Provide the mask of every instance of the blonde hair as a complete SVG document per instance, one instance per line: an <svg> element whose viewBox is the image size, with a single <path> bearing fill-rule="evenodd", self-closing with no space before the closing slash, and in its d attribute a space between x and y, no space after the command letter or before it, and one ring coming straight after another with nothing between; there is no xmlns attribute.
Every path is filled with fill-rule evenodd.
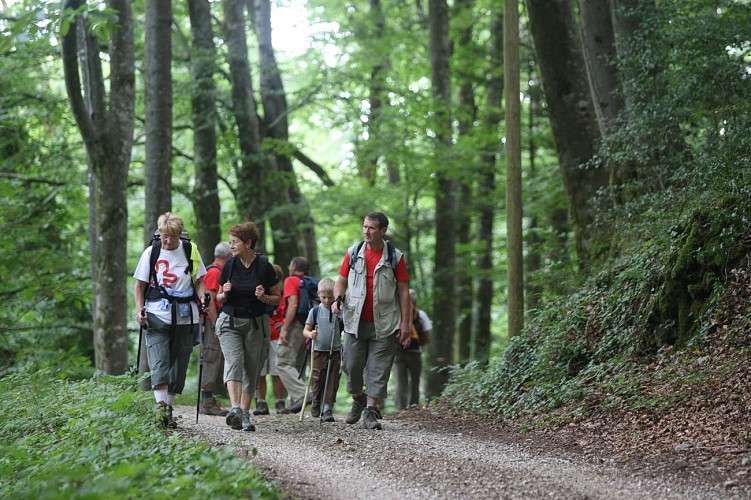
<svg viewBox="0 0 751 500"><path fill-rule="evenodd" d="M319 281L317 290L320 292L327 292L333 295L334 291L335 284L334 280L328 278L324 278Z"/></svg>
<svg viewBox="0 0 751 500"><path fill-rule="evenodd" d="M181 235L184 230L184 222L182 218L169 212L167 212L158 218L157 225L160 234L167 235L177 236Z"/></svg>

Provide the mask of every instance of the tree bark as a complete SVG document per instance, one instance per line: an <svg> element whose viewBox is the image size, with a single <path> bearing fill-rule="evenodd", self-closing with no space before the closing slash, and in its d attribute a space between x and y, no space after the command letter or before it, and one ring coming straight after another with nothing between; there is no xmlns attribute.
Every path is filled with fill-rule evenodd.
<svg viewBox="0 0 751 500"><path fill-rule="evenodd" d="M496 178L497 158L500 148L500 136L493 134L494 140L490 140L483 146L481 171L479 177L476 205L479 214L475 242L478 248L476 260L476 295L477 299L473 302L472 319L472 338L470 346L470 358L484 366L489 362L491 342L491 313L494 293L493 286L496 281L493 277L495 273L493 267L493 240L496 203ZM487 130L497 131L502 117L502 98L504 90L503 61L503 8L496 8L491 12L489 48L490 72L488 76L486 106L482 120Z"/></svg>
<svg viewBox="0 0 751 500"><path fill-rule="evenodd" d="M440 242L435 251L434 276L434 329L428 348L428 367L426 385L426 396L430 398L440 394L448 381L448 369L452 362L453 338L456 325L456 304L454 300L456 268L456 202L457 182L446 167L436 169L436 241ZM436 137L435 142L437 165L444 164L452 145L451 128L452 118L450 110L451 102L449 24L448 6L446 0L429 0L429 21L432 92L434 103Z"/></svg>
<svg viewBox="0 0 751 500"><path fill-rule="evenodd" d="M245 30L246 24L242 0L223 0L225 40L227 44L227 57L229 62L232 92L232 111L236 122L240 153L239 166L237 173L237 205L240 218L254 222L263 230L267 205L266 198L266 180L265 171L267 160L261 149L261 141L260 126L254 97L250 66L248 60L248 53ZM261 240L259 250L263 248L263 240Z"/></svg>
<svg viewBox="0 0 751 500"><path fill-rule="evenodd" d="M126 280L127 276L126 246L127 240L127 206L126 191L135 117L135 72L133 35L130 3L126 0L109 0L106 5L118 13L117 26L111 26L109 36L110 92L107 100L97 41L88 34L86 17L78 15L64 28L61 44L64 78L71 108L85 145L94 180L93 192L95 212L90 230L95 233L94 270L94 342L96 368L107 374L118 375L126 372L128 364L128 349ZM67 0L64 5L67 12L74 11L86 4L81 0Z"/></svg>
<svg viewBox="0 0 751 500"><path fill-rule="evenodd" d="M192 39L191 48L191 106L194 141L194 155L195 181L192 198L197 228L197 242L201 255L208 259L213 253L214 247L222 240L221 227L221 211L218 191L216 117L216 103L214 75L217 59L217 54L211 22L211 9L209 0L188 0Z"/></svg>
<svg viewBox="0 0 751 500"><path fill-rule="evenodd" d="M476 277L471 266L458 266L456 279L458 296L457 302L458 318L453 349L453 359L456 364L464 365L470 360L472 327L472 304L474 303L473 282ZM472 222L470 214L474 212L473 185L477 179L475 166L471 166L458 180L459 209L457 213L457 240L460 246L466 249L470 247ZM470 78L459 70L456 78L458 82L457 103L458 142L465 138L471 142L471 136L476 133L475 126L478 111L475 99L473 83ZM463 21L465 25L452 27L452 31L459 31L454 44L460 57L454 56L455 64L464 69L471 58L472 26L471 22ZM474 0L455 0L452 21L471 19L471 11L474 5ZM473 252L466 250L457 254L457 262L466 262L473 258ZM471 157L467 164L472 165Z"/></svg>
<svg viewBox="0 0 751 500"><path fill-rule="evenodd" d="M298 255L307 256L311 274L320 274L315 233L315 228L309 208L300 191L290 154L275 154L276 171L272 182L275 199L270 201L270 218L274 248L275 260L284 266ZM260 65L260 91L264 114L263 121L265 136L285 143L289 142L288 107L285 90L276 59L272 42L271 5L270 0L249 0L249 8L253 13L254 27L257 40Z"/></svg>
<svg viewBox="0 0 751 500"><path fill-rule="evenodd" d="M144 63L145 77L145 162L144 166L145 188L145 210L144 239L146 246L151 241L160 215L171 210L172 174L172 92L171 69L171 0L147 0L145 16L145 59Z"/></svg>
<svg viewBox="0 0 751 500"><path fill-rule="evenodd" d="M521 127L519 95L520 91L519 45L519 25L518 0L505 0L504 17L504 73L506 138L505 149L506 171L507 234L508 298L508 336L512 337L520 334L524 324L523 240L522 220L523 214L521 172Z"/></svg>
<svg viewBox="0 0 751 500"><path fill-rule="evenodd" d="M603 237L593 225L594 215L590 202L599 189L608 185L608 172L600 165L581 166L593 159L600 136L584 64L584 60L571 2L564 0L527 0L527 8L540 70L561 172L573 223L578 261L581 268L586 270L592 249Z"/></svg>

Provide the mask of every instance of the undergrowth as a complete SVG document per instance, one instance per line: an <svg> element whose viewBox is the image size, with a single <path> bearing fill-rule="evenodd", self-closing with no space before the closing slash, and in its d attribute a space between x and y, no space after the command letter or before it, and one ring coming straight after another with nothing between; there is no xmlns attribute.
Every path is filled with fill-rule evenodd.
<svg viewBox="0 0 751 500"><path fill-rule="evenodd" d="M104 498L279 498L277 490L246 462L237 458L227 449L209 447L198 439L189 439L160 427L158 414L150 393L137 390L134 378L100 376L75 382L49 368L38 370L29 364L28 368L0 379L0 390L5 398L0 411L0 496L13 499Z"/></svg>

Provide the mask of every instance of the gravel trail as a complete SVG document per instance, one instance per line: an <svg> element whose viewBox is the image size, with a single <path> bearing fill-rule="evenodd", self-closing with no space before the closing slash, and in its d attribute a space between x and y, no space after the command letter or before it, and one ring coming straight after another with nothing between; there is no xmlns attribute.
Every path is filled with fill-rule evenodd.
<svg viewBox="0 0 751 500"><path fill-rule="evenodd" d="M235 431L225 425L224 418L201 415L196 426L194 408L180 407L175 409L180 427L184 432L199 435L215 446L231 446L240 457L250 461L291 498L310 499L449 499L522 499L537 498L560 499L659 499L746 498L747 492L696 479L656 474L650 476L643 471L630 470L603 456L595 461L567 455L524 436L486 426L459 426L426 413L410 412L384 416L382 431L368 431L343 423L343 415L336 415L337 422L323 424L308 415L301 423L298 415L253 416L256 432Z"/></svg>

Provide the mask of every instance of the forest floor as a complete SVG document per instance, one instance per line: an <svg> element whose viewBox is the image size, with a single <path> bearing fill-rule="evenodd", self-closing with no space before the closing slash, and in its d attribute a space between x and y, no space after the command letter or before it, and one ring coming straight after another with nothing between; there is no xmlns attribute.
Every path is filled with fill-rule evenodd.
<svg viewBox="0 0 751 500"><path fill-rule="evenodd" d="M194 408L178 407L177 412L180 431L188 435L198 435L215 446L229 446L241 457L249 461L291 498L309 499L448 498L488 499L541 498L581 499L602 498L654 499L751 498L751 482L744 472L748 467L725 462L728 455L738 462L743 460L739 454L712 451L701 446L690 446L666 449L655 440L631 436L623 442L635 442L634 446L620 446L614 436L621 432L632 433L616 423L592 422L562 426L558 429L524 431L516 424L449 414L434 408L415 409L383 416L383 431L369 431L343 423L343 415L337 415L337 422L323 424L308 415L301 423L298 415L273 415L252 417L257 429L253 432L236 431L226 426L224 418L201 415L196 426Z"/></svg>

